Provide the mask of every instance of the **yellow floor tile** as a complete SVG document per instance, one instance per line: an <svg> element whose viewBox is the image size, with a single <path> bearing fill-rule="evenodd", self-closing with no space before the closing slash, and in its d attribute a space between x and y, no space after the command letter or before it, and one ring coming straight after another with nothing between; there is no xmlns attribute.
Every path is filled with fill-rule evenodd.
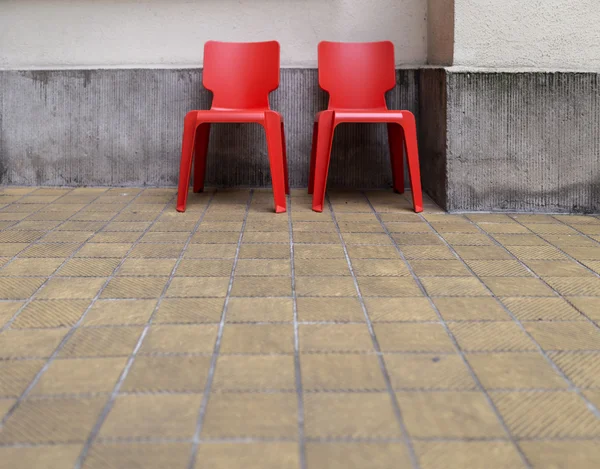
<svg viewBox="0 0 600 469"><path fill-rule="evenodd" d="M552 359L565 374L577 387L584 388L600 388L600 353L588 352L559 352L549 354Z"/></svg>
<svg viewBox="0 0 600 469"><path fill-rule="evenodd" d="M592 277L572 277L568 278L560 277L548 277L544 280L561 295L566 296L591 296L600 297L600 278Z"/></svg>
<svg viewBox="0 0 600 469"><path fill-rule="evenodd" d="M400 260L393 260L379 259L375 260L363 259L353 259L352 265L355 275L359 276L389 277L404 276L411 276L410 272L406 264Z"/></svg>
<svg viewBox="0 0 600 469"><path fill-rule="evenodd" d="M524 323L524 327L545 350L600 350L600 330L587 322L580 321L580 322L533 322Z"/></svg>
<svg viewBox="0 0 600 469"><path fill-rule="evenodd" d="M200 297L215 297L222 298L226 296L230 281L230 276L223 277L177 277L173 279L168 288L166 293L166 297L171 298L181 298L185 297L189 298Z"/></svg>
<svg viewBox="0 0 600 469"><path fill-rule="evenodd" d="M0 301L0 327L2 327L7 323L8 323L24 304L24 302L20 301Z"/></svg>
<svg viewBox="0 0 600 469"><path fill-rule="evenodd" d="M344 276L336 277L327 277L317 276L303 277L297 276L295 286L297 296L322 297L348 297L357 296L358 294L352 278Z"/></svg>
<svg viewBox="0 0 600 469"><path fill-rule="evenodd" d="M51 278L44 287L37 295L37 299L91 299L95 297L106 282L107 279L102 277L95 277L91 278Z"/></svg>
<svg viewBox="0 0 600 469"><path fill-rule="evenodd" d="M366 298L364 299L368 312L371 322L419 321L437 321L438 317L428 298L416 297L408 297L406 298Z"/></svg>
<svg viewBox="0 0 600 469"><path fill-rule="evenodd" d="M297 303L298 321L312 322L316 321L349 322L361 322L365 320L364 314L360 303L357 298L317 298L303 297L297 299Z"/></svg>
<svg viewBox="0 0 600 469"><path fill-rule="evenodd" d="M490 289L496 296L503 297L507 296L518 297L551 297L555 295L551 288L539 279L527 277L482 277L481 279Z"/></svg>
<svg viewBox="0 0 600 469"><path fill-rule="evenodd" d="M209 259L231 259L235 258L237 247L235 244L193 244L188 246L188 247L184 254L184 258ZM252 257L252 253L248 253L251 259Z"/></svg>
<svg viewBox="0 0 600 469"><path fill-rule="evenodd" d="M87 326L106 326L129 325L145 325L155 308L157 300L126 300L99 300L94 302L84 319L82 325Z"/></svg>
<svg viewBox="0 0 600 469"><path fill-rule="evenodd" d="M471 274L462 262L458 260L414 260L409 262L416 275L420 277L447 277L470 276Z"/></svg>
<svg viewBox="0 0 600 469"><path fill-rule="evenodd" d="M492 469L517 469L526 467L523 462L516 448L512 443L500 441L488 442L471 441L467 442L415 442L415 450L422 469L477 469L481 468Z"/></svg>
<svg viewBox="0 0 600 469"><path fill-rule="evenodd" d="M292 391L296 390L294 356L258 355L249 356L231 355L221 355L217 361L214 381L212 387L213 391L264 391L268 390L275 391Z"/></svg>
<svg viewBox="0 0 600 469"><path fill-rule="evenodd" d="M216 323L220 322L224 304L224 298L179 298L175 299L167 298L162 301L153 319L153 323L158 324L171 324Z"/></svg>
<svg viewBox="0 0 600 469"><path fill-rule="evenodd" d="M558 469L569 469L573 468L582 469L594 469L600 466L600 445L595 441L524 441L519 443L529 461L530 461L534 469L543 469L547 468Z"/></svg>
<svg viewBox="0 0 600 469"><path fill-rule="evenodd" d="M299 331L299 346L300 352L370 352L374 351L373 343L366 324L327 324L311 325L301 324L298 329Z"/></svg>
<svg viewBox="0 0 600 469"><path fill-rule="evenodd" d="M582 277L590 276L594 275L584 267L572 261L554 261L532 260L527 262L527 266L542 278L551 277Z"/></svg>
<svg viewBox="0 0 600 469"><path fill-rule="evenodd" d="M71 358L125 356L129 356L136 344L142 332L142 327L126 326L128 327L84 327L77 329L74 333L67 341L59 353L59 358Z"/></svg>
<svg viewBox="0 0 600 469"><path fill-rule="evenodd" d="M595 390L591 391L584 391L584 394L589 401L596 407L596 409L600 410L600 390Z"/></svg>
<svg viewBox="0 0 600 469"><path fill-rule="evenodd" d="M297 396L293 393L213 393L209 399L201 437L206 439L227 438L297 438L298 430Z"/></svg>
<svg viewBox="0 0 600 469"><path fill-rule="evenodd" d="M360 391L373 390L386 391L386 384L381 369L379 361L376 355L348 354L303 354L300 358L301 371L304 390L324 391L340 391L355 390Z"/></svg>
<svg viewBox="0 0 600 469"><path fill-rule="evenodd" d="M262 324L258 325L238 324L227 324L224 329L223 334L220 351L222 353L254 353L258 354L281 353L293 353L294 349L294 337L293 326L290 324Z"/></svg>
<svg viewBox="0 0 600 469"><path fill-rule="evenodd" d="M290 246L283 244L244 244L240 247L239 256L240 259L290 259ZM300 255L303 251L304 246L298 246L295 250L295 255L298 257L302 257ZM314 256L318 258L322 256Z"/></svg>
<svg viewBox="0 0 600 469"><path fill-rule="evenodd" d="M199 446L195 469L299 469L299 453L297 444L289 442L253 442L249 443L204 443Z"/></svg>
<svg viewBox="0 0 600 469"><path fill-rule="evenodd" d="M360 277L358 280L359 287L362 295L369 297L415 297L424 296L418 285L413 278L409 277Z"/></svg>
<svg viewBox="0 0 600 469"><path fill-rule="evenodd" d="M500 438L507 437L491 406L482 392L432 392L428 393L402 392L397 392L396 395L409 435L414 438Z"/></svg>
<svg viewBox="0 0 600 469"><path fill-rule="evenodd" d="M329 443L307 443L306 451L307 464L309 468L346 469L362 469L367 467L371 469L407 469L412 467L406 446L401 443L355 442L349 443L337 442Z"/></svg>
<svg viewBox="0 0 600 469"><path fill-rule="evenodd" d="M554 320L585 320L584 316L582 315L562 298L556 297L551 297L535 298L531 297L513 298L501 298L502 303L521 321Z"/></svg>
<svg viewBox="0 0 600 469"><path fill-rule="evenodd" d="M31 395L45 395L91 393L111 393L126 364L126 357L115 358L73 359L57 359L52 361L31 392Z"/></svg>
<svg viewBox="0 0 600 469"><path fill-rule="evenodd" d="M375 324L374 330L381 349L384 352L454 352L454 347L449 337L441 324L387 323L389 324Z"/></svg>
<svg viewBox="0 0 600 469"><path fill-rule="evenodd" d="M15 277L13 278L0 278L0 299L27 299L37 291L46 279L44 278L29 278L23 277L19 278Z"/></svg>
<svg viewBox="0 0 600 469"><path fill-rule="evenodd" d="M31 276L42 277L49 276L54 273L63 261L60 259L32 259L27 258L21 259L17 258L9 264L4 266L0 271L0 276Z"/></svg>
<svg viewBox="0 0 600 469"><path fill-rule="evenodd" d="M387 234L377 233L344 233L343 236L344 241L349 245L359 244L378 245L388 245L392 244L392 240L390 238Z"/></svg>
<svg viewBox="0 0 600 469"><path fill-rule="evenodd" d="M472 277L423 277L421 280L428 294L437 297L443 296L456 297L476 297L491 296L490 292L484 286L478 278Z"/></svg>
<svg viewBox="0 0 600 469"><path fill-rule="evenodd" d="M47 328L70 327L74 325L79 320L90 304L90 300L34 300L27 305L16 318L12 325L13 328Z"/></svg>
<svg viewBox="0 0 600 469"><path fill-rule="evenodd" d="M6 422L0 435L0 443L4 444L59 443L66 443L85 442L104 406L109 396L85 398L27 399L22 402Z"/></svg>
<svg viewBox="0 0 600 469"><path fill-rule="evenodd" d="M58 276L65 277L106 277L112 275L116 268L120 264L120 259L107 259L85 258L75 258L68 261L57 273Z"/></svg>
<svg viewBox="0 0 600 469"><path fill-rule="evenodd" d="M461 357L455 354L446 355L422 354L385 354L385 363L393 388L397 390L419 390L423 389L432 390L476 390L476 385Z"/></svg>
<svg viewBox="0 0 600 469"><path fill-rule="evenodd" d="M513 351L535 351L536 347L532 340L521 330L517 324L509 322L462 322L458 323L450 323L449 328L454 335L460 347L465 351L473 352L480 351L498 352Z"/></svg>
<svg viewBox="0 0 600 469"><path fill-rule="evenodd" d="M306 436L310 438L400 438L400 428L395 416L390 395L384 392L376 392L362 393L357 392L353 393L304 393L305 431Z"/></svg>
<svg viewBox="0 0 600 469"><path fill-rule="evenodd" d="M238 297L283 297L292 295L292 286L291 277L246 277L236 276L234 279L231 292L231 296Z"/></svg>
<svg viewBox="0 0 600 469"><path fill-rule="evenodd" d="M211 360L209 356L138 356L134 361L121 389L124 392L192 392L199 393L203 392L208 374Z"/></svg>
<svg viewBox="0 0 600 469"><path fill-rule="evenodd" d="M542 438L593 437L598 438L600 434L600 422L579 396L573 392L514 392L506 393L492 392L491 396L509 429L514 436L520 439ZM549 414L553 417L548 419Z"/></svg>
<svg viewBox="0 0 600 469"><path fill-rule="evenodd" d="M481 383L486 389L562 389L567 388L568 384L541 354L537 353L492 353L488 354L467 354L467 359Z"/></svg>
<svg viewBox="0 0 600 469"><path fill-rule="evenodd" d="M31 468L58 469L62 469L66 467L72 467L75 463L82 449L83 445L79 444L72 444L70 445L54 445L27 447L6 447L0 448L0 469Z"/></svg>
<svg viewBox="0 0 600 469"><path fill-rule="evenodd" d="M463 298L443 297L432 299L445 321L467 321L471 320L508 321L511 319L502 306L496 299L489 297L465 297Z"/></svg>
<svg viewBox="0 0 600 469"><path fill-rule="evenodd" d="M226 317L228 322L284 322L293 320L293 302L291 298L230 298L228 305L227 315Z"/></svg>
<svg viewBox="0 0 600 469"><path fill-rule="evenodd" d="M576 308L591 319L596 321L600 320L600 298L588 297L575 297L569 296L565 299L573 304Z"/></svg>
<svg viewBox="0 0 600 469"><path fill-rule="evenodd" d="M160 325L152 326L144 340L140 349L140 353L144 354L163 353L204 353L211 354L213 351L218 329L218 325L208 324L206 325Z"/></svg>
<svg viewBox="0 0 600 469"><path fill-rule="evenodd" d="M395 247L391 246L375 245L347 245L348 256L353 260L356 259L396 259L399 261L400 257Z"/></svg>
<svg viewBox="0 0 600 469"><path fill-rule="evenodd" d="M193 436L202 397L202 394L176 394L172 395L160 394L146 394L142 395L126 395L117 397L113 406L100 430L99 438L119 438L138 437L155 438L159 437L166 438L189 438Z"/></svg>
<svg viewBox="0 0 600 469"><path fill-rule="evenodd" d="M170 275L176 263L176 259L126 259L118 270L117 275L122 276L138 276L142 277L149 276L166 277Z"/></svg>
<svg viewBox="0 0 600 469"><path fill-rule="evenodd" d="M413 260L456 260L456 258L452 252L445 246L402 246L401 250L406 259Z"/></svg>
<svg viewBox="0 0 600 469"><path fill-rule="evenodd" d="M158 443L154 442L148 443L114 443L102 442L92 446L83 465L84 469L130 468L161 469L168 467L170 469L186 469L191 453L191 443Z"/></svg>
<svg viewBox="0 0 600 469"><path fill-rule="evenodd" d="M66 258L73 254L78 249L80 245L76 243L42 243L33 245L20 254L20 257L25 258Z"/></svg>
<svg viewBox="0 0 600 469"><path fill-rule="evenodd" d="M291 262L287 259L240 259L237 264L235 274L237 276L291 276ZM296 275L301 275L302 266L299 264L300 260L296 261L295 269ZM228 272L229 275L231 272L231 265ZM321 269L324 265L320 265Z"/></svg>
<svg viewBox="0 0 600 469"><path fill-rule="evenodd" d="M455 249L458 255L465 260L508 260L512 259L512 256L502 248L497 246L456 246ZM528 245L526 249L531 249Z"/></svg>
<svg viewBox="0 0 600 469"><path fill-rule="evenodd" d="M38 330L34 329L20 330L9 330L0 333L0 358L40 357L41 358L50 357L68 331L64 329L56 329Z"/></svg>
<svg viewBox="0 0 600 469"><path fill-rule="evenodd" d="M121 258L125 256L133 245L129 243L120 244L112 243L88 243L77 252L76 257L103 258Z"/></svg>
<svg viewBox="0 0 600 469"><path fill-rule="evenodd" d="M531 277L532 275L523 264L515 260L492 260L488 261L470 260L465 261L475 273L477 275L481 277Z"/></svg>
<svg viewBox="0 0 600 469"><path fill-rule="evenodd" d="M17 398L23 393L36 375L41 369L44 364L44 360L20 360L14 361L8 360L4 360L0 362L0 397L5 398L12 397Z"/></svg>

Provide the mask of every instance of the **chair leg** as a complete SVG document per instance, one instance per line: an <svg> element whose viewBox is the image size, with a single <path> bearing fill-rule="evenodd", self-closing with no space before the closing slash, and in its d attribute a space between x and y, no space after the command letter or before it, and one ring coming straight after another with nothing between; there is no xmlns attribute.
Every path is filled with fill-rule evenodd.
<svg viewBox="0 0 600 469"><path fill-rule="evenodd" d="M387 123L388 134L388 138L392 171L393 181L393 187L395 192L402 194L404 190L404 140L401 127L395 123Z"/></svg>
<svg viewBox="0 0 600 469"><path fill-rule="evenodd" d="M285 188L286 194L290 194L289 180L288 169L287 157L286 142L285 135L284 124L285 123L281 122L281 132L282 148L284 168Z"/></svg>
<svg viewBox="0 0 600 469"><path fill-rule="evenodd" d="M194 148L194 166L193 189L195 193L204 191L204 186L207 152L209 143L210 129L211 123L202 123L197 127Z"/></svg>
<svg viewBox="0 0 600 469"><path fill-rule="evenodd" d="M283 149L281 126L281 120L279 115L274 112L266 112L264 126L265 127L272 182L276 214L286 212L285 170L284 168Z"/></svg>
<svg viewBox="0 0 600 469"><path fill-rule="evenodd" d="M423 211L422 193L419 161L417 141L417 135L415 119L413 115L407 113L401 123L406 147L408 165L413 202L414 207L414 211L418 213Z"/></svg>
<svg viewBox="0 0 600 469"><path fill-rule="evenodd" d="M310 164L309 175L308 190L308 194L313 194L314 188L314 180L315 174L314 176L316 157L316 153L318 137L318 128L319 130L318 122L315 122L313 126L313 130L311 150Z"/></svg>
<svg viewBox="0 0 600 469"><path fill-rule="evenodd" d="M187 199L189 188L190 177L192 166L192 160L197 121L197 112L189 112L186 116L184 122L184 127L182 143L182 149L178 189L177 204L176 209L180 212L185 212Z"/></svg>
<svg viewBox="0 0 600 469"><path fill-rule="evenodd" d="M317 146L315 158L314 173L314 188L312 205L312 209L317 212L322 212L323 210L330 159L334 130L334 112L324 112L320 117L318 125L319 127L318 131Z"/></svg>

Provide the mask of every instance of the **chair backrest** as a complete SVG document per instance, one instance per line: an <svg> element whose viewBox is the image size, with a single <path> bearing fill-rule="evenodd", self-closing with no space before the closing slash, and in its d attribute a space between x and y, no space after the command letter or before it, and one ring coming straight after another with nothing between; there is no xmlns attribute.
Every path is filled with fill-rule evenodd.
<svg viewBox="0 0 600 469"><path fill-rule="evenodd" d="M348 109L387 109L385 98L385 93L394 88L396 83L394 49L393 44L389 41L358 43L348 43L323 41L319 43L318 52L319 86L330 94L329 108Z"/></svg>
<svg viewBox="0 0 600 469"><path fill-rule="evenodd" d="M205 44L204 53L203 86L213 92L212 109L269 109L269 93L278 88L280 72L280 46L277 41L246 43L234 43L210 41Z"/></svg>

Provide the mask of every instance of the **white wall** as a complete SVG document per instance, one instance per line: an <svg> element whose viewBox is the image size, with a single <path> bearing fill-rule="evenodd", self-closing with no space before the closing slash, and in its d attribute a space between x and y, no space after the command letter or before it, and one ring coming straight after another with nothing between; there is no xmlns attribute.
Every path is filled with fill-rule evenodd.
<svg viewBox="0 0 600 469"><path fill-rule="evenodd" d="M454 64L459 66L536 68L551 69L600 70L600 0L455 0L455 35Z"/></svg>
<svg viewBox="0 0 600 469"><path fill-rule="evenodd" d="M319 40L363 41L389 39L395 43L398 64L424 64L427 56L427 0L0 0L0 69L127 67L192 67L201 65L203 43L208 40L253 41L278 39L282 47L282 66L297 67L312 67L316 65L316 47Z"/></svg>

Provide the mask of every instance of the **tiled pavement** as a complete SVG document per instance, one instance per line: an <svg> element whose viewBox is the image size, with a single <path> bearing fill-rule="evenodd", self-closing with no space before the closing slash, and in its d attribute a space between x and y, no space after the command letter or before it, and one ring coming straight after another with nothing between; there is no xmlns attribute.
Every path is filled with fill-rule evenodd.
<svg viewBox="0 0 600 469"><path fill-rule="evenodd" d="M600 217L496 214L446 215L429 202L423 216L411 213L409 198L385 192L329 194L329 210L313 214L305 191L293 191L288 214L273 215L270 191L229 191L193 195L185 215L174 212L174 189L40 189L4 188L0 199L0 468L289 469L434 469L600 468Z"/></svg>

